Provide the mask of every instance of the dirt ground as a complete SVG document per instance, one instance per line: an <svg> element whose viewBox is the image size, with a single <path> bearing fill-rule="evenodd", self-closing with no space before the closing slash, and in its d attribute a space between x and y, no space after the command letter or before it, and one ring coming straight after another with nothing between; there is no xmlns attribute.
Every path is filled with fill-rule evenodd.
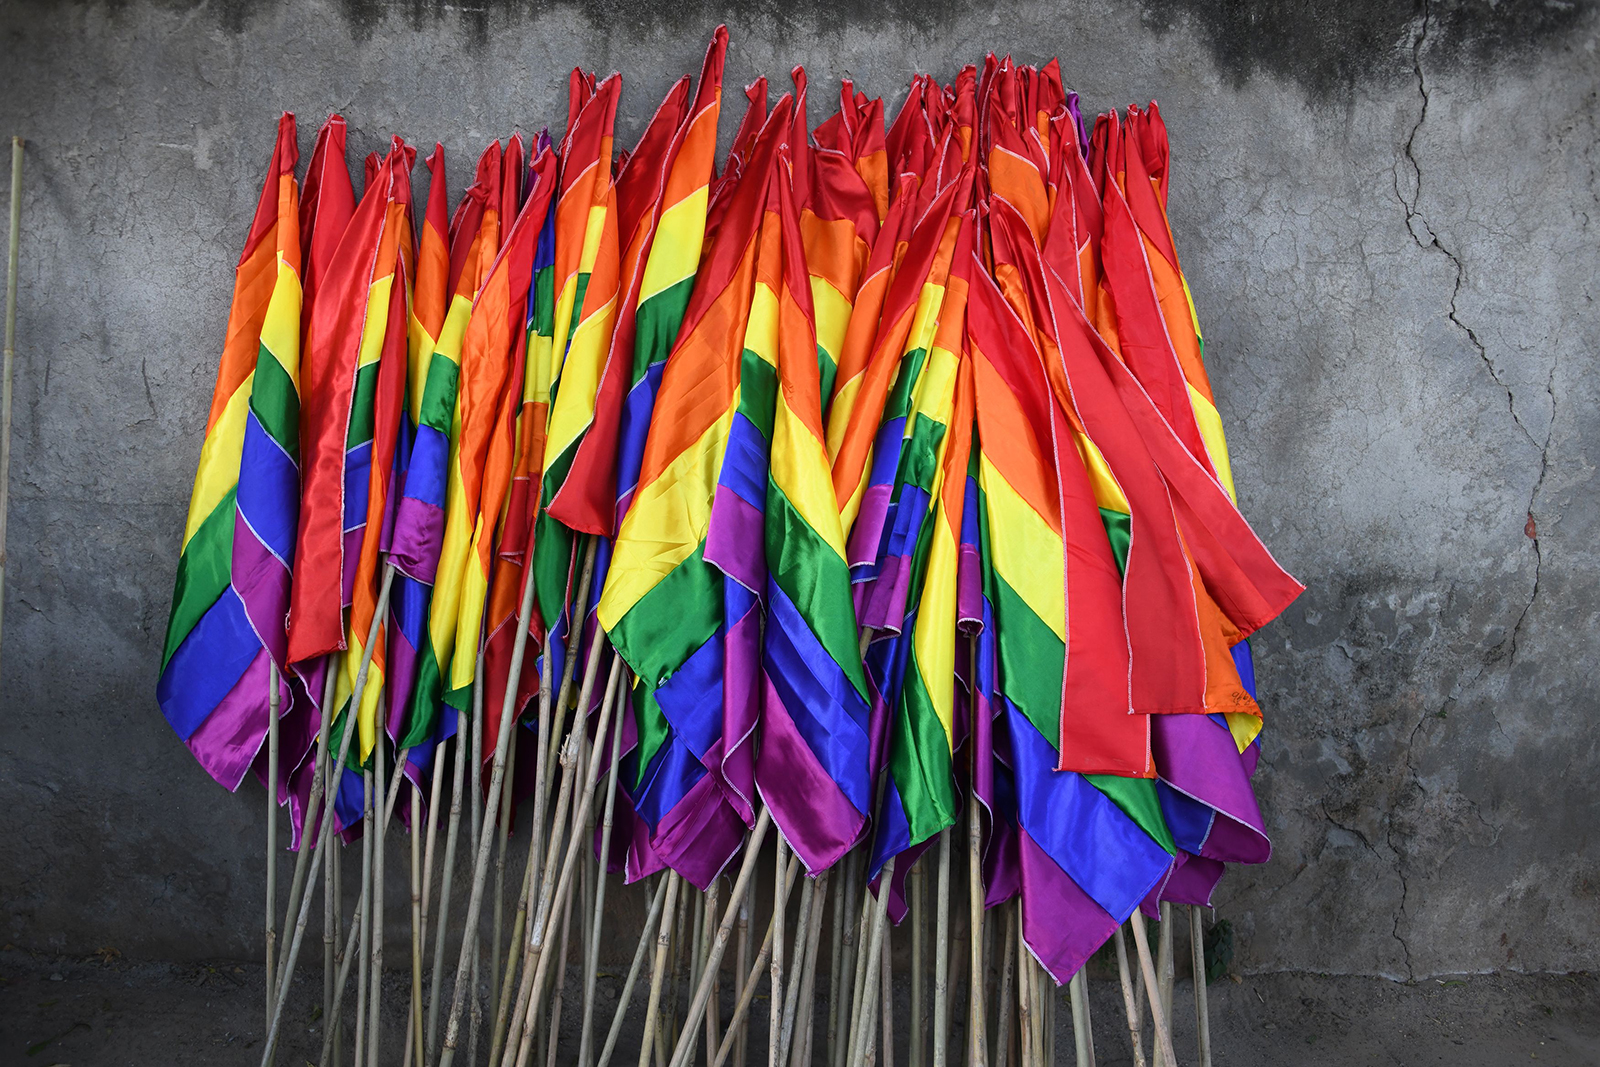
<svg viewBox="0 0 1600 1067"><path fill-rule="evenodd" d="M1454 1067L1492 1067L1536 1061L1553 1065L1600 1065L1600 975L1478 975L1401 984L1379 979L1295 974L1225 978L1210 986L1214 1063L1221 1067L1450 1064ZM0 1065L24 1067L102 1067L161 1064L176 1067L260 1062L264 995L261 967L235 963L184 965L129 961L113 954L85 959L39 955L0 949ZM322 1041L320 960L313 960L296 982L277 1063L286 1067L316 1062ZM1096 1060L1106 1067L1132 1062L1118 985L1100 976L1090 983ZM382 1060L387 1065L401 1062L406 975L392 971L385 982ZM1178 979L1175 1042L1181 1064L1195 1063L1192 983ZM576 977L568 983L558 1064L575 1061L580 1008ZM762 995L752 1011L751 1061L764 1060L768 1003ZM622 982L619 974L604 974L599 983L601 1027L610 1020ZM632 1063L636 1055L642 991L613 1063ZM1058 1014L1055 1062L1072 1063L1070 1024L1063 996ZM907 1063L908 989L897 992L897 1063ZM823 1020L818 1021L817 1060L821 1062ZM723 1018L733 1005L724 987Z"/></svg>

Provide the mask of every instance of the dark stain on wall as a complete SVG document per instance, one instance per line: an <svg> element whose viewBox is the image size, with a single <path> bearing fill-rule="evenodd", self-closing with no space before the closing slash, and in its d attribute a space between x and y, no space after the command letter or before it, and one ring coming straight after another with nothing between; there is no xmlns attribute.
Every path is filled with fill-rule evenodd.
<svg viewBox="0 0 1600 1067"><path fill-rule="evenodd" d="M1424 37L1429 64L1454 66L1512 61L1562 40L1592 18L1594 0L1265 0L1141 0L1144 24L1160 33L1188 26L1205 40L1220 71L1238 86L1259 71L1296 81L1317 101L1345 97L1358 83L1411 75L1414 47Z"/></svg>

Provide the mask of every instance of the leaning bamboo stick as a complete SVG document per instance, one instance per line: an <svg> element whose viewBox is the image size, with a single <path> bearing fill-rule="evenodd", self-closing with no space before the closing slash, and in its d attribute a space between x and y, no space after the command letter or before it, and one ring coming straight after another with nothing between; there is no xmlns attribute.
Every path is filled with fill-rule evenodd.
<svg viewBox="0 0 1600 1067"><path fill-rule="evenodd" d="M554 1067L561 1022L567 966L571 921L573 909L573 894L569 893L562 906L562 927L558 951L555 960L556 976L548 1027L547 1046L544 1067Z"/></svg>
<svg viewBox="0 0 1600 1067"><path fill-rule="evenodd" d="M330 1025L333 1014L334 978L336 965L335 954L335 942L340 925L334 912L339 888L335 865L335 849L327 849L323 858L323 899L324 984L323 1017L325 1027ZM315 811L308 809L305 818L303 834L309 829L315 817ZM319 763L314 770L314 782L324 777L325 769ZM306 849L309 845L309 838L302 837L301 848ZM322 756L320 749L317 758Z"/></svg>
<svg viewBox="0 0 1600 1067"><path fill-rule="evenodd" d="M907 880L910 893L909 916L912 937L911 954L911 984L909 1054L912 1067L923 1067L924 1025L925 1020L923 979L926 906L924 887L924 869L920 859L909 872Z"/></svg>
<svg viewBox="0 0 1600 1067"><path fill-rule="evenodd" d="M808 937L802 970L799 1004L801 1013L796 1021L797 1035L794 1039L788 1067L809 1067L814 1030L814 996L815 978L820 950L820 937L827 890L831 875L831 869L824 869L818 877L812 905Z"/></svg>
<svg viewBox="0 0 1600 1067"><path fill-rule="evenodd" d="M458 834L463 803L465 771L469 753L462 721L458 715L452 754L452 796L447 828L439 909L439 920L431 976L427 1031L428 1061L434 1063L439 1050L438 1031L445 947L449 924L450 908L457 854Z"/></svg>
<svg viewBox="0 0 1600 1067"><path fill-rule="evenodd" d="M596 881L591 933L585 960L583 1014L580 1033L579 1067L589 1067L590 1061L594 1000L598 969L598 949L604 914L604 900L606 892L606 866L609 861L620 760L623 728L620 714L612 729L612 744L606 789L606 797L599 848L600 864L598 877Z"/></svg>
<svg viewBox="0 0 1600 1067"><path fill-rule="evenodd" d="M371 1000L367 1050L369 1067L379 1067L380 1030L383 965L385 877L385 820L369 824L368 832L374 835L373 848L373 871L371 967ZM373 744L374 780L381 788L385 772L383 739L380 735ZM357 706L351 705L351 714L355 713Z"/></svg>
<svg viewBox="0 0 1600 1067"><path fill-rule="evenodd" d="M1007 904L1005 908L1005 924L1002 940L1003 963L1000 996L997 1007L994 1061L996 1067L1008 1067L1012 1037L1015 1029L1013 1016L1014 972L1017 945L1016 928L1017 919L1015 906Z"/></svg>
<svg viewBox="0 0 1600 1067"><path fill-rule="evenodd" d="M503 929L505 868L510 831L512 790L515 772L505 775L502 784L501 809L496 842L495 875L493 894L494 906L493 911L489 978L490 982L490 1004L497 1004L499 1000L500 967ZM509 743L507 761L509 767L515 768L517 732L514 728Z"/></svg>
<svg viewBox="0 0 1600 1067"><path fill-rule="evenodd" d="M7 521L13 386L17 285L21 215L21 186L24 140L14 136L12 140L12 164L8 248L8 265L5 300L5 315L3 365L0 369L0 609L3 609L6 562L5 539Z"/></svg>
<svg viewBox="0 0 1600 1067"><path fill-rule="evenodd" d="M776 1060L779 1067L787 1064L798 1010L806 951L810 936L810 919L816 888L815 879L805 878L802 883L798 920L789 970L790 974L782 997L783 1003ZM772 995L777 996L778 991L774 990Z"/></svg>
<svg viewBox="0 0 1600 1067"><path fill-rule="evenodd" d="M422 996L422 947L423 937L422 916L421 845L423 830L421 823L421 792L414 787L410 796L410 861L411 900L412 912L411 992L407 1043L414 1051L415 1067L424 1067ZM409 1054L401 1062L407 1062L412 1058Z"/></svg>
<svg viewBox="0 0 1600 1067"><path fill-rule="evenodd" d="M1174 975L1172 911L1171 902L1162 901L1159 905L1159 922L1157 971L1159 1000L1164 1017L1171 1020L1172 1014ZM1157 1062L1165 1067L1176 1067L1175 1064L1166 1063L1158 1057Z"/></svg>
<svg viewBox="0 0 1600 1067"><path fill-rule="evenodd" d="M774 941L775 923L770 919L756 958L747 974L742 977L742 990L729 1024L711 1067L723 1067L738 1040L742 1022L748 1017L749 1008L753 1001L761 972L767 968ZM792 857L783 879L786 890L791 888L799 873L801 865L798 857Z"/></svg>
<svg viewBox="0 0 1600 1067"><path fill-rule="evenodd" d="M268 753L266 795L267 799L265 915L265 962L266 1026L270 1024L276 989L275 962L276 928L277 846L278 814L277 809L277 784L279 765L279 689L277 663L269 658L268 691L269 713L267 745Z"/></svg>
<svg viewBox="0 0 1600 1067"><path fill-rule="evenodd" d="M854 994L858 944L856 902L859 898L858 875L863 849L852 849L845 859L845 877L836 906L835 933L835 964L830 989L830 1008L827 1059L827 1067L843 1067L848 1054L848 1034Z"/></svg>
<svg viewBox="0 0 1600 1067"><path fill-rule="evenodd" d="M522 974L515 1006L509 1018L509 1030L502 1047L502 1066L510 1067L519 1060L525 1060L536 1032L539 1018L536 984L548 929L549 915L560 906L551 876L546 874L538 879L539 891L537 906L531 907L527 938L522 949ZM563 831L566 824L572 789L573 737L569 735L560 755L562 774L551 831L540 870L546 872L553 870L556 856L564 842Z"/></svg>
<svg viewBox="0 0 1600 1067"><path fill-rule="evenodd" d="M534 885L534 878L538 865L531 844L519 893L518 906L511 932L508 952L500 982L499 996L491 1032L489 1063L494 1065L499 1060L510 1010L515 977L522 958L517 949L522 943Z"/></svg>
<svg viewBox="0 0 1600 1067"><path fill-rule="evenodd" d="M1133 933L1145 987L1151 1001L1150 1006L1155 1037L1164 1062L1171 1067L1178 1067L1171 1040L1171 1033L1167 1023L1167 1016L1162 1007L1157 980L1142 915L1136 911L1132 919Z"/></svg>
<svg viewBox="0 0 1600 1067"><path fill-rule="evenodd" d="M374 789L371 768L363 769L362 862L362 899L367 903L361 910L361 923L357 949L357 962L358 978L355 1014L355 1049L353 1059L354 1067L364 1067L366 1031L368 1018L370 951L372 898L373 796ZM346 734L353 732L353 724L346 720Z"/></svg>
<svg viewBox="0 0 1600 1067"><path fill-rule="evenodd" d="M512 1063L512 1049L517 1048L517 1060L523 1059L538 1018L537 1005L546 928L552 908L561 906L554 884L556 855L562 844L568 803L571 796L575 774L575 743L580 733L586 733L586 723L580 715L563 745L561 759L563 769L556 813L549 840L539 867L537 908L532 908L530 899L528 935L522 951L522 976L515 1008L508 1019L510 1028L503 1045L505 1063ZM599 722L600 731L606 729L617 695L617 688L623 663L619 656L613 660ZM587 668L579 699L580 705L587 707L600 658L598 646ZM585 816L582 807L591 802L595 785L594 769L589 767L583 801L575 824L581 825ZM581 835L574 833L568 848L568 861L581 844ZM567 877L571 863L563 865L563 878ZM563 704L569 687L563 682L562 698ZM569 659L568 680L573 665Z"/></svg>
<svg viewBox="0 0 1600 1067"><path fill-rule="evenodd" d="M1031 955L1027 949L1022 920L1019 913L1017 927L1017 1006L1019 1041L1019 1067L1040 1067L1036 1053L1035 1031L1038 1024L1033 986L1034 974ZM1020 912L1020 900L1017 906Z"/></svg>
<svg viewBox="0 0 1600 1067"><path fill-rule="evenodd" d="M892 952L888 943L892 934L892 927L885 926L885 943L881 958L881 970L880 997L878 1009L881 1026L881 1056L877 1061L880 1067L893 1067L894 1061L893 1026L894 1017L893 1008Z"/></svg>
<svg viewBox="0 0 1600 1067"><path fill-rule="evenodd" d="M775 851L776 861L774 884L774 916L775 932L769 972L769 1043L768 1067L780 1067L779 1046L781 1035L782 996L786 939L785 931L787 896L786 888L781 883L781 875L786 867L787 842L780 832L777 838Z"/></svg>
<svg viewBox="0 0 1600 1067"><path fill-rule="evenodd" d="M984 948L986 941L982 876L981 835L981 815L975 794L968 801L969 977L968 1027L969 1031L969 1067L985 1067L987 1060L986 1010L984 993L986 982Z"/></svg>
<svg viewBox="0 0 1600 1067"><path fill-rule="evenodd" d="M939 834L939 859L936 890L934 964L934 1003L932 1049L934 1067L946 1067L949 1006L948 1002L950 954L949 912L951 885L951 858L952 838L951 829L947 828ZM918 1059L913 1067L922 1067L922 1062Z"/></svg>
<svg viewBox="0 0 1600 1067"><path fill-rule="evenodd" d="M708 966L711 981L710 994L704 1016L707 1054L716 1048L720 1040L720 1007L719 1002L721 962L720 957ZM720 880L713 880L706 897L707 926L705 931L706 945L703 955L709 961L715 934L710 924L718 912L720 901Z"/></svg>
<svg viewBox="0 0 1600 1067"><path fill-rule="evenodd" d="M1194 975L1197 1046L1199 1067L1211 1067L1211 1054L1209 1024L1207 978L1204 956L1203 931L1201 912L1199 905L1190 905L1190 927L1192 963Z"/></svg>
<svg viewBox="0 0 1600 1067"><path fill-rule="evenodd" d="M339 851L329 848L325 853L332 872L331 877L325 881L324 892L325 897L330 889L333 897L333 913L332 928L336 934L342 927L342 880L343 858ZM341 1028L342 982L333 996L332 1023L328 1033L338 1041L334 1046L333 1067L342 1067L342 1039ZM336 939L337 955L334 962L341 975L348 975L349 940L341 944ZM352 915L352 934L355 928L355 919Z"/></svg>
<svg viewBox="0 0 1600 1067"><path fill-rule="evenodd" d="M654 941L654 931L663 908L669 876L663 875L659 879L635 954L624 982L602 1050L595 1067L609 1067L609 1061L619 1038L631 997L649 947Z"/></svg>
<svg viewBox="0 0 1600 1067"><path fill-rule="evenodd" d="M770 811L763 806L750 833L740 870L729 893L728 904L708 952L705 969L699 981L685 1019L683 1035L674 1051L671 1063L672 1067L688 1067L692 1058L700 1024L715 981L715 973L731 937L739 903L749 891L754 877L757 855L771 825ZM782 938L782 915L787 899L788 880L783 875L786 868L781 867L777 870L774 921L776 946ZM775 991L771 997L775 1002L782 998ZM780 855L788 850L780 848ZM778 837L781 846L784 838Z"/></svg>
<svg viewBox="0 0 1600 1067"><path fill-rule="evenodd" d="M1133 985L1128 964L1125 939L1120 925L1114 937L1118 964L1119 975L1135 1067L1144 1067L1146 1060L1142 1042L1142 1012L1136 1004ZM1135 912L1135 922L1142 921L1141 917Z"/></svg>
<svg viewBox="0 0 1600 1067"><path fill-rule="evenodd" d="M740 901L738 923L738 944L735 960L735 985L732 996L736 1005L743 998L745 977L750 967L750 939L749 935L750 901L749 894ZM739 1016L737 1021L731 1023L729 1035L723 1039L734 1038L734 1058L741 1065L747 1064L747 1045L748 1029L747 1016Z"/></svg>
<svg viewBox="0 0 1600 1067"><path fill-rule="evenodd" d="M491 777L489 803L486 821L492 831L498 812L502 782L505 775L511 729L528 637L527 626L534 596L534 585L530 573L525 575L523 593L517 616L517 629L500 718ZM472 887L469 894L467 914L463 929L468 932L457 963L456 982L439 1062L440 1067L448 1067L453 1061L459 1040L461 1014L464 1007L472 957L471 932L477 929L493 837L479 832ZM584 572L586 577L592 569L594 545L592 541Z"/></svg>
<svg viewBox="0 0 1600 1067"><path fill-rule="evenodd" d="M325 765L329 754L327 748L331 723L337 669L331 662L326 672L321 709L321 718L314 759L319 766ZM313 851L303 841L296 860L285 917L286 930L289 919L298 914L305 889L307 867ZM325 792L322 786L321 774L316 774L314 778L302 829L302 835L307 834L324 795L328 796L330 805L335 794L331 787ZM277 984L272 985L272 994L275 998L278 991ZM268 790L275 802L275 786ZM277 694L278 688L275 684L272 693ZM271 720L276 722L277 716L274 712ZM276 663L271 668L276 675ZM330 776L329 783L337 780Z"/></svg>
<svg viewBox="0 0 1600 1067"><path fill-rule="evenodd" d="M676 902L682 880L674 870L667 873L668 888L656 941L650 988L639 1058L637 1067L649 1067L657 1028L657 1021L663 984L667 967Z"/></svg>
<svg viewBox="0 0 1600 1067"><path fill-rule="evenodd" d="M855 1047L855 1035L865 1004L867 980L869 975L864 959L855 960L852 977L848 1019L841 1022L840 1059L839 1067L853 1067L851 1060ZM863 953L869 941L873 910L869 878L865 869L860 890L861 904L856 910L856 922L852 925L855 941L855 953ZM862 850L863 869L867 868L870 854L866 850L870 842Z"/></svg>
<svg viewBox="0 0 1600 1067"><path fill-rule="evenodd" d="M865 971L868 978L865 985L871 987L871 976L877 972L883 947L885 922L888 898L891 889L895 858L891 856L882 867L879 879L879 891L873 913L872 928L869 940ZM877 997L863 991L863 1009L858 1013L860 1018L852 1019L852 1051L849 1067L862 1067L873 1027Z"/></svg>
<svg viewBox="0 0 1600 1067"><path fill-rule="evenodd" d="M338 1063L342 1052L339 1031L342 1026L343 1004L343 990L348 979L350 968L357 955L358 936L361 931L367 900L363 897L358 899L349 933L340 950L334 1010L329 1023L325 1028L322 1048L318 1063L320 1067L324 1067L331 1062Z"/></svg>
<svg viewBox="0 0 1600 1067"><path fill-rule="evenodd" d="M1094 1067L1094 1058L1085 965L1074 974L1069 985L1069 991L1072 1013L1075 1056L1075 1067Z"/></svg>

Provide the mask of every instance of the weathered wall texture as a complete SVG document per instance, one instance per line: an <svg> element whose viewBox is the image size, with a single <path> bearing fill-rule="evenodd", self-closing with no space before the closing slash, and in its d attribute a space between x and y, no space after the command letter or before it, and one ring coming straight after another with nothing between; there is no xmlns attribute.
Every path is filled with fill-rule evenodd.
<svg viewBox="0 0 1600 1067"><path fill-rule="evenodd" d="M1173 215L1233 446L1244 511L1310 591L1256 642L1268 727L1258 783L1277 850L1271 864L1229 874L1218 907L1240 927L1242 967L1414 976L1448 971L1592 969L1600 939L1600 783L1595 666L1600 643L1596 276L1598 31L1592 10L1574 3L1304 4L1179 2L822 3L586 2L529 8L370 1L183 4L158 0L50 5L13 1L0 10L0 131L28 138L0 744L0 941L86 953L108 942L131 954L253 956L260 913L261 790L253 784L230 797L207 779L164 724L152 697L177 550L237 257L280 108L302 116L302 140L331 107L350 118L355 160L390 136L445 141L456 186L487 138L562 121L564 73L575 63L626 73L619 143L635 136L674 77L695 69L714 23L731 24L730 86L804 62L818 87L847 72L896 105L913 70L948 75L989 47L1040 63L1055 54L1091 109L1159 98L1174 137Z"/></svg>

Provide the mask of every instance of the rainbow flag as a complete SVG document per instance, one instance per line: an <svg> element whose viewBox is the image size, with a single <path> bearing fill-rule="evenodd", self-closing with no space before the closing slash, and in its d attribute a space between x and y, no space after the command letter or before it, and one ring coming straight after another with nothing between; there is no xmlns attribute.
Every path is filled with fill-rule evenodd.
<svg viewBox="0 0 1600 1067"><path fill-rule="evenodd" d="M470 708L489 580L493 536L512 477L512 427L521 398L526 359L526 308L534 277L535 251L554 192L554 158L546 152L534 184L479 291L460 344L459 432L452 458L450 490L446 500L444 533L430 629L454 626L443 699L459 711Z"/></svg>
<svg viewBox="0 0 1600 1067"><path fill-rule="evenodd" d="M479 158L475 180L458 205L449 227L450 264L446 291L451 294L433 352L428 359L404 490L400 497L389 555L398 573L433 589L428 599L428 621L421 634L405 730L398 743L404 748L418 745L431 735L448 736L453 714L441 720L443 676L454 647L456 600L440 604L439 579L449 497L461 492L456 456L461 429L459 394L462 343L477 294L498 252L500 235L499 198L501 147L496 140ZM453 590L457 571L446 571Z"/></svg>
<svg viewBox="0 0 1600 1067"><path fill-rule="evenodd" d="M294 116L286 112L279 120L275 150L237 270L232 306L183 538L156 697L169 723L210 775L230 790L237 789L268 731L269 657L282 654L281 622L258 633L243 597L234 585L236 546L244 533L238 494L247 439L268 438L250 449L253 456L281 438L280 460L261 474L292 476L299 443L289 423L296 405L300 307L298 193L293 171L298 160ZM293 556L293 519L266 513L277 522L265 533L281 551L277 569ZM277 484L260 477L253 466L251 481L265 510Z"/></svg>
<svg viewBox="0 0 1600 1067"><path fill-rule="evenodd" d="M312 309L323 277L331 267L339 243L355 209L356 201L347 163L347 123L340 115L332 113L318 132L302 186L299 210L300 244L303 254L301 333L302 342L309 327Z"/></svg>
<svg viewBox="0 0 1600 1067"><path fill-rule="evenodd" d="M869 869L876 871L889 857L924 843L954 821L957 808L953 773L956 742L955 695L961 528L971 445L975 395L971 360L962 356L967 280L959 268L951 277L938 337L931 349L914 418L916 425L901 503L904 508L924 493L934 506L923 518L907 568L917 591L902 620L903 635L892 639L906 645L887 748L887 779ZM972 219L967 216L959 254L961 263L971 263Z"/></svg>
<svg viewBox="0 0 1600 1067"><path fill-rule="evenodd" d="M763 261L769 294L776 294L776 227L765 226L770 186L776 172L778 142L788 130L791 102L785 97L752 144L746 172L724 201L725 211L700 268L676 343L662 375L657 406L675 417L652 421L643 451L637 489L621 525L598 611L599 622L637 677L638 745L632 754L629 790L636 812L651 828L650 843L659 856L697 884L708 884L743 842L744 821L724 798L720 748L745 740L745 730L728 731L723 652L730 619L736 624L751 613L764 580L764 559L749 553L764 506L766 452L775 385L772 301L754 308ZM734 714L752 714L735 700Z"/></svg>
<svg viewBox="0 0 1600 1067"><path fill-rule="evenodd" d="M425 162L429 175L429 189L417 246L415 276L409 313L406 403L396 447L397 479L392 492L397 507L404 495L412 453L422 417L422 402L433 353L442 332L449 296L448 286L450 266L445 163L442 145L437 144ZM416 674L418 653L425 639L430 587L397 569L391 589L390 616L386 623L387 685L387 728L391 741L398 743L407 733L407 711ZM431 767L433 749L450 731L428 735L411 747L406 774L420 785ZM394 526L391 522L388 532L392 557Z"/></svg>
<svg viewBox="0 0 1600 1067"><path fill-rule="evenodd" d="M755 782L785 838L810 871L828 868L858 841L871 808L867 684L861 662L843 532L833 494L821 412L826 357L819 345L812 298L818 280L808 270L799 192L780 178L774 182L780 275L776 291L765 290L766 271L758 273L755 308L773 317L775 381L770 428L770 460L764 498L766 626L764 636L752 620L750 644L729 644L724 677L751 670L734 662L735 653L761 649L761 739ZM793 148L805 155L803 142Z"/></svg>
<svg viewBox="0 0 1600 1067"><path fill-rule="evenodd" d="M381 583L380 555L394 504L391 492L409 374L408 340L411 275L415 268L410 211L410 172L416 153L396 137L366 196L383 198L382 230L367 289L346 438L343 565L348 607L342 669L335 681L335 709L344 710L350 700L376 609ZM379 739L379 715L387 673L387 627L380 624L361 706L354 709L359 732L354 763L362 765Z"/></svg>
<svg viewBox="0 0 1600 1067"><path fill-rule="evenodd" d="M877 192L863 176L886 170L879 101L876 140L860 132L856 104L847 82L843 107L818 128L818 144L813 148L807 135L806 76L802 66L793 68L796 103L791 141L792 179L811 298L823 398L831 398L858 284L879 230ZM854 124L846 127L846 108Z"/></svg>

